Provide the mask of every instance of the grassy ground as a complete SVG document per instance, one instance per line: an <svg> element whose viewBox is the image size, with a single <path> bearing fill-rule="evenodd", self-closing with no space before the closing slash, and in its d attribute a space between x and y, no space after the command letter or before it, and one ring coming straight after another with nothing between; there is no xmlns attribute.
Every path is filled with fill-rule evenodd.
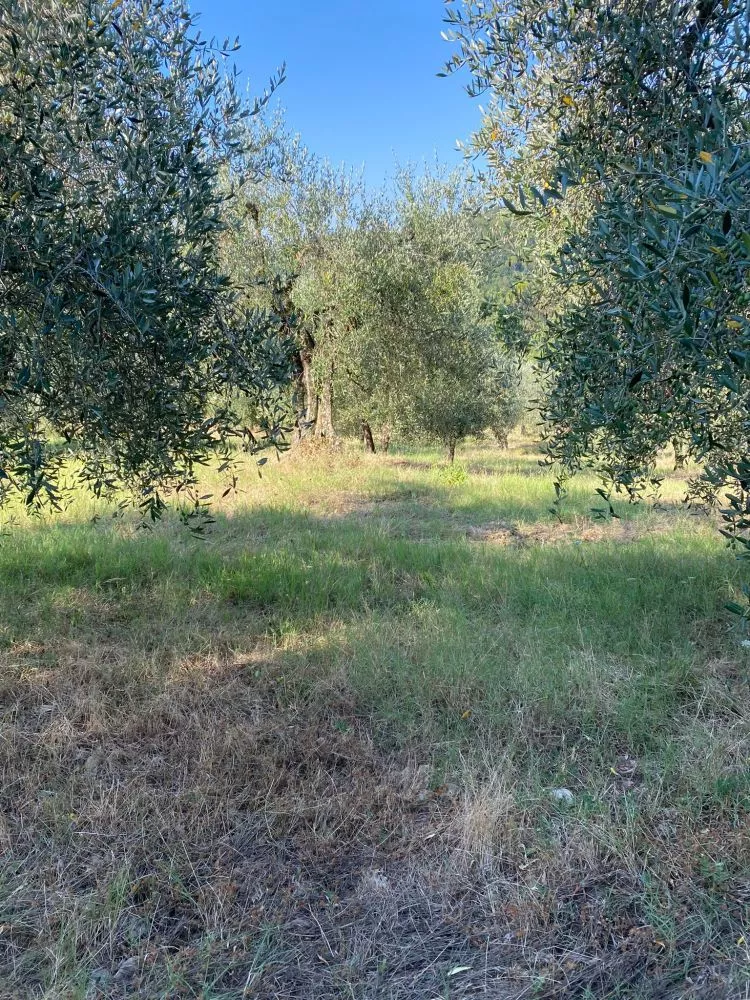
<svg viewBox="0 0 750 1000"><path fill-rule="evenodd" d="M355 451L298 453L245 476L243 493L222 500L208 540L195 540L174 520L143 533L83 498L55 520L9 520L0 541L0 845L0 997L59 998L337 998L734 998L750 996L750 876L747 823L750 797L748 653L737 625L721 610L736 588L736 563L723 547L711 520L679 509L684 480L669 474L660 509L622 507L622 520L603 525L589 519L594 481L576 482L561 525L550 516L551 480L527 442L503 454L488 444L466 449L453 470L426 451L367 457ZM568 789L572 802L553 798L554 789Z"/></svg>

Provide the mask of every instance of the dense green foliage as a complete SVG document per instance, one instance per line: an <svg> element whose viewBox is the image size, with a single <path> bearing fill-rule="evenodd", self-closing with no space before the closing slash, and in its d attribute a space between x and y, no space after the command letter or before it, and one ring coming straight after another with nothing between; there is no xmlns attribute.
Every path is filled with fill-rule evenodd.
<svg viewBox="0 0 750 1000"><path fill-rule="evenodd" d="M451 65L469 65L476 90L489 91L490 100L474 144L487 152L496 190L517 214L544 213L560 252L552 281L561 304L541 340L541 358L550 389L546 417L550 450L570 472L593 462L608 482L637 496L652 477L656 451L675 435L685 440L692 456L706 463L707 472L697 492L738 486L730 533L747 525L744 491L750 479L747 461L750 354L747 271L750 254L750 168L747 104L750 63L749 8L739 0L638 3L622 0L613 3L483 0L450 10L459 49ZM528 186L526 199L512 195L510 181Z"/></svg>
<svg viewBox="0 0 750 1000"><path fill-rule="evenodd" d="M296 137L289 138L278 123L270 127L262 122L253 130L255 143L275 145L281 167L274 175L249 179L227 205L233 222L224 241L225 260L249 305L274 310L282 317L295 345L297 379L289 405L296 418L298 437L311 433L332 438L332 370L335 342L351 310L344 300L348 290L341 287L352 265L353 254L372 216L361 181L349 171L335 169L310 154Z"/></svg>
<svg viewBox="0 0 750 1000"><path fill-rule="evenodd" d="M226 251L230 266L252 302L271 305L285 314L296 337L299 379L297 396L299 432L331 437L336 429L363 435L372 449L377 435L385 443L393 437L442 440L452 456L457 442L493 426L502 438L520 417L517 362L500 344L499 328L517 321L503 296L503 272L497 252L488 251L486 235L490 222L483 216L460 175L416 177L406 170L400 174L392 196L369 196L358 179L313 158L295 142L281 138L286 167L275 179L248 184L234 201L235 226Z"/></svg>
<svg viewBox="0 0 750 1000"><path fill-rule="evenodd" d="M284 376L285 362L272 316L243 314L219 264L218 240L223 228L221 175L243 155L243 122L260 108L245 107L237 97L233 77L222 70L222 53L197 39L194 20L181 0L114 1L49 0L41 17L37 0L4 0L0 6L0 464L0 500L20 492L29 504L60 499L59 467L72 450L81 458L81 474L97 493L124 484L153 516L162 508L160 488L191 486L196 464L234 441L240 421L226 402L209 411L207 401L212 393L226 400L231 387L263 396Z"/></svg>
<svg viewBox="0 0 750 1000"><path fill-rule="evenodd" d="M510 429L515 422L503 423L517 415L518 386L515 359L501 347L498 326L511 320L491 293L490 277L498 262L484 240L486 224L460 175L416 177L402 173L389 217L369 229L350 275L353 321L348 324L342 346L346 364L340 392L345 400L344 414L405 438L441 441L452 458L457 443L492 426Z"/></svg>
<svg viewBox="0 0 750 1000"><path fill-rule="evenodd" d="M223 59L232 52L200 41L184 0L52 1L43 19L31 0L4 0L0 28L0 147L4 168L0 184L0 293L0 500L19 494L30 505L59 504L66 488L60 472L74 455L76 472L99 494L123 487L153 517L163 508L165 490L180 489L198 506L194 467L218 452L226 463L237 440L254 447L260 430L273 441L295 417L299 435L335 436L334 415L342 430L414 437L438 439L453 453L458 440L492 427L501 440L519 413L516 362L499 345L500 303L493 298L495 261L482 245L487 225L459 177L417 179L404 173L394 196L368 197L359 179L318 160L259 114L268 94L253 107L244 105ZM289 349L298 375L290 389Z"/></svg>

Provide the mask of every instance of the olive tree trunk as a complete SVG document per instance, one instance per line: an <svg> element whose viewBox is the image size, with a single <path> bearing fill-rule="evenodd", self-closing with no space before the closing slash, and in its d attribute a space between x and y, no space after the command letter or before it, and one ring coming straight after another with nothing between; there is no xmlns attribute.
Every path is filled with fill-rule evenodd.
<svg viewBox="0 0 750 1000"><path fill-rule="evenodd" d="M365 419L362 423L363 441L366 452L374 454L376 453L376 448L373 435L372 430L369 424Z"/></svg>
<svg viewBox="0 0 750 1000"><path fill-rule="evenodd" d="M299 375L299 391L301 403L298 414L297 423L297 440L304 439L307 435L315 430L318 417L318 397L315 385L312 367L313 355L315 344L313 337L305 331L303 343L298 353L300 374Z"/></svg>

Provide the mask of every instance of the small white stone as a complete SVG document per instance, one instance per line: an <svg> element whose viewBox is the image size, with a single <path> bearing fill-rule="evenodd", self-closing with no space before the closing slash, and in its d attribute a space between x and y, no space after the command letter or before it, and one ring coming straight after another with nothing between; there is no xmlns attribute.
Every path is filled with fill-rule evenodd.
<svg viewBox="0 0 750 1000"><path fill-rule="evenodd" d="M558 788L552 790L550 794L553 800L567 804L572 804L574 800L574 795L568 788Z"/></svg>

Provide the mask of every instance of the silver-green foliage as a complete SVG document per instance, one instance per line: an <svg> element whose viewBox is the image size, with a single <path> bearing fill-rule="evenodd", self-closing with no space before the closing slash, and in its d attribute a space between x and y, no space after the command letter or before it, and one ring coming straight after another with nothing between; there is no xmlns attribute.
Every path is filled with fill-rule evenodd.
<svg viewBox="0 0 750 1000"><path fill-rule="evenodd" d="M369 195L357 177L316 160L297 144L286 140L288 169L270 184L252 184L234 203L235 226L227 251L233 266L244 279L248 294L259 302L274 295L268 274L285 274L286 310L297 339L303 419L310 423L336 420L338 428L359 433L363 422L382 434L438 439L452 450L459 439L492 427L505 427L518 416L516 364L500 346L498 324L513 322L512 312L489 280L486 225L460 174L415 176L412 171L401 171L394 192Z"/></svg>
<svg viewBox="0 0 750 1000"><path fill-rule="evenodd" d="M383 216L363 234L348 296L357 322L348 325L345 376L350 383L348 408L370 424L385 426L402 435L440 440L452 451L458 441L491 425L496 392L501 389L496 372L504 360L494 328L494 311L485 307L485 256L477 210L460 175L415 177L411 172L400 174L395 198Z"/></svg>
<svg viewBox="0 0 750 1000"><path fill-rule="evenodd" d="M351 270L353 246L368 224L373 211L365 197L361 176L344 168L337 168L311 154L297 137L285 133L282 122L255 121L249 131L252 145L275 149L274 171L250 178L230 197L225 211L230 224L222 242L224 259L247 305L274 309L283 319L287 333L294 344L298 378L289 405L296 413L300 433L324 429L320 403L321 396L331 391L332 363L339 331L349 315L345 286Z"/></svg>
<svg viewBox="0 0 750 1000"><path fill-rule="evenodd" d="M450 7L453 36L459 47L451 65L469 65L475 90L488 92L487 110L474 143L488 153L496 190L527 223L538 210L565 226L554 285L561 306L542 339L541 354L550 389L545 413L551 453L571 471L593 463L608 482L637 496L649 481L657 449L677 434L688 441L692 455L707 465L698 492L729 488L728 532L743 532L749 525L745 496L750 477L748 460L750 347L747 274L750 261L750 118L746 112L750 77L750 9L744 0L658 0L647 4L626 0L602 4L589 0L479 0ZM509 191L509 179L535 182L524 196Z"/></svg>
<svg viewBox="0 0 750 1000"><path fill-rule="evenodd" d="M60 499L59 467L71 449L82 461L82 475L97 493L125 484L153 516L163 507L162 489L192 484L194 465L216 452L225 453L240 423L230 405L208 408L208 398L226 397L227 386L261 397L284 377L285 364L272 317L242 311L218 258L224 194L219 181L243 155L243 122L260 108L246 106L237 96L233 74L224 70L224 52L199 40L193 17L182 0L1 0L0 13L0 501L20 492L29 505Z"/></svg>

